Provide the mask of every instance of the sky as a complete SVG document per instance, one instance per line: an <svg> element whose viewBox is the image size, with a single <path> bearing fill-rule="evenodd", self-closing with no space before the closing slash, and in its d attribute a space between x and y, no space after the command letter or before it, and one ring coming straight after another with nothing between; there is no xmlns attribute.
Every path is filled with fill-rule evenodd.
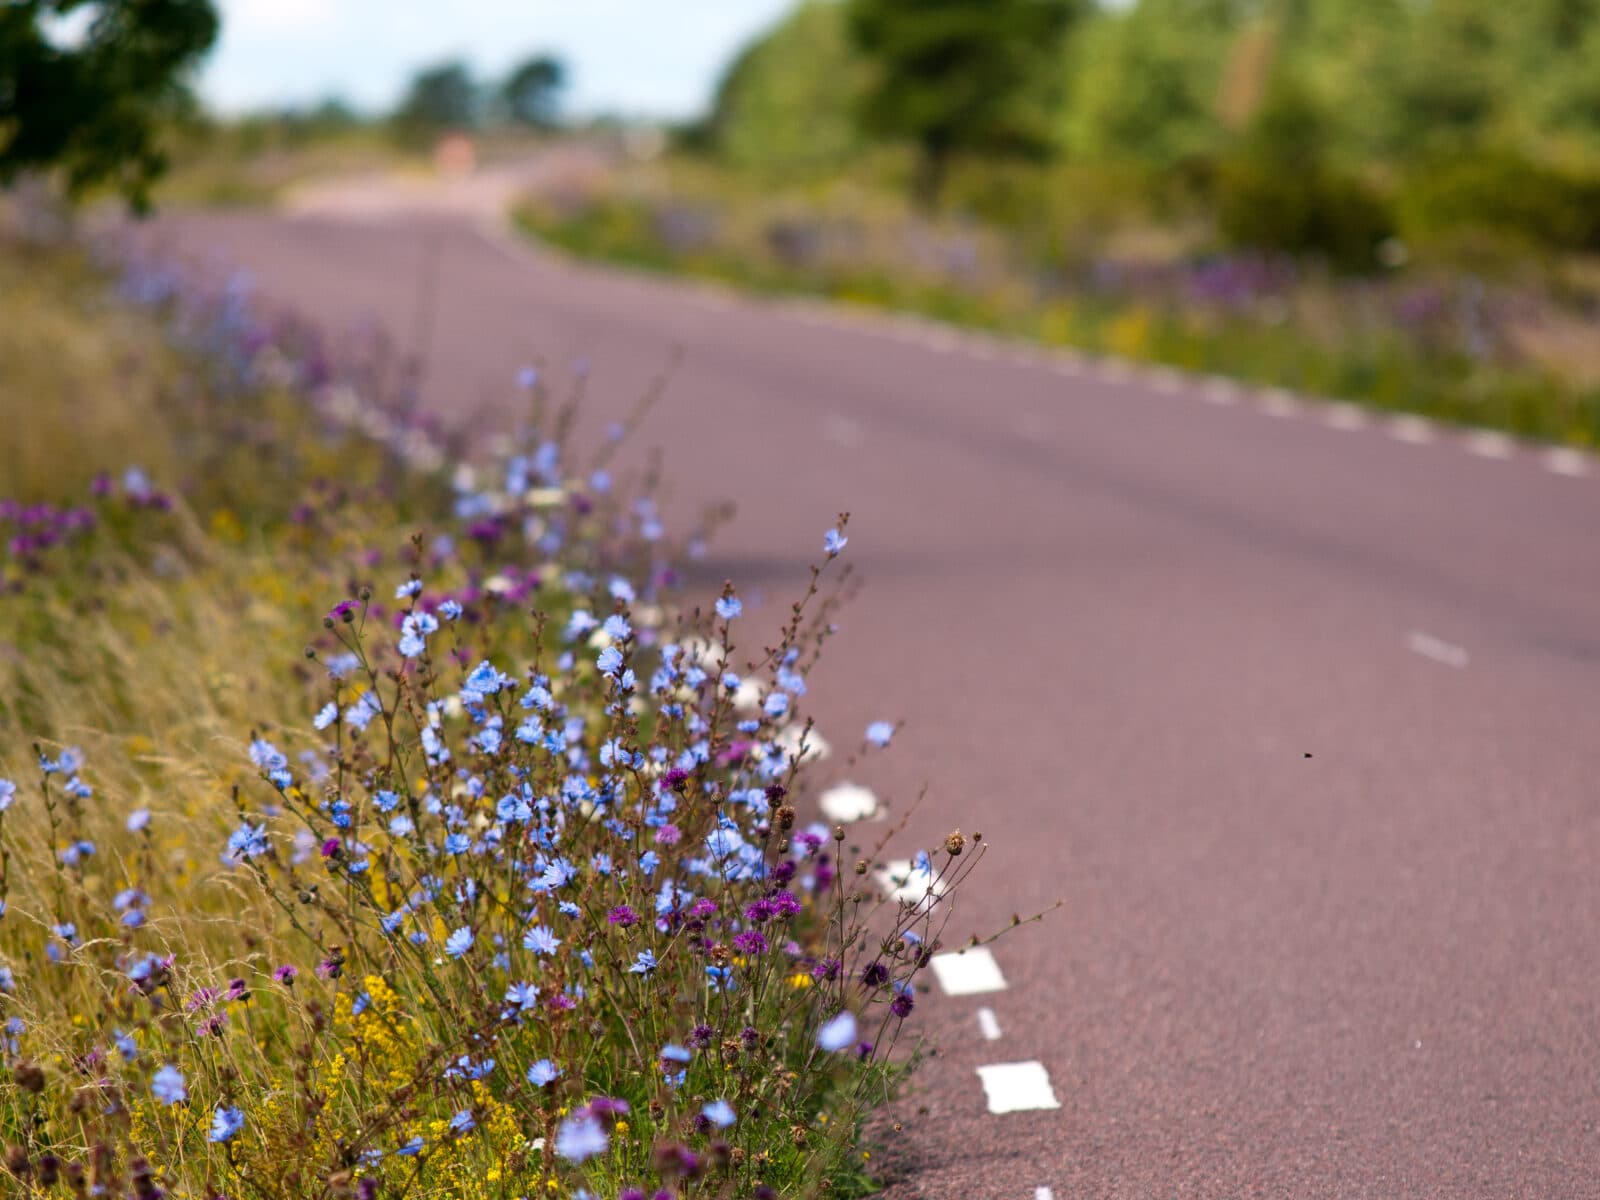
<svg viewBox="0 0 1600 1200"><path fill-rule="evenodd" d="M313 102L336 94L362 109L381 110L391 107L414 68L448 58L463 57L480 76L493 77L534 51L552 51L568 62L570 83L566 106L574 113L680 118L702 111L722 68L742 45L793 6L795 0L217 0L223 22L221 37L200 75L200 90L209 105L228 113Z"/></svg>

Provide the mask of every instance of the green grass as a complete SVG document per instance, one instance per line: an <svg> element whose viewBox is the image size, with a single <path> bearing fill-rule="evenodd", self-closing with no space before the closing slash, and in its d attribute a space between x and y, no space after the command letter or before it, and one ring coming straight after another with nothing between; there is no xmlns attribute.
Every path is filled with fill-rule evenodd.
<svg viewBox="0 0 1600 1200"><path fill-rule="evenodd" d="M386 171L424 171L431 168L426 154L419 149L403 146L383 127L355 127L345 130L290 136L270 126L235 128L224 126L205 132L191 131L172 134L171 168L155 186L153 198L158 206L237 208L271 207L298 185L341 175Z"/></svg>

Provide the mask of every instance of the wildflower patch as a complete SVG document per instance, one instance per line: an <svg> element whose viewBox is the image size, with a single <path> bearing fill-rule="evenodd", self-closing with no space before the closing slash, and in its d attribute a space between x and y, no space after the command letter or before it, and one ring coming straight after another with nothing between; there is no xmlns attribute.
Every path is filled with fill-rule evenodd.
<svg viewBox="0 0 1600 1200"><path fill-rule="evenodd" d="M172 481L108 460L86 499L25 495L0 504L19 536L0 617L31 632L5 663L0 779L0 1132L10 1181L82 1194L265 1197L791 1196L863 1189L860 1130L909 1068L922 978L936 959L951 897L984 853L959 831L900 862L855 847L842 823L878 813L873 792L817 777L828 758L807 681L834 628L849 549L848 515L818 533L810 582L777 629L764 628L733 581L698 606L681 592L680 560L697 554L716 518L673 535L647 476L618 471L612 456L642 407L584 460L564 437L574 409L531 367L514 384L531 416L497 453L457 466L442 436L298 326L261 320L239 285L202 287L162 264L136 263L121 288L179 353L184 394L249 435L270 489L236 478L240 461L181 414L145 425L151 452L181 428L195 471ZM875 719L859 738L861 755L892 749L896 724ZM85 437L83 453L113 458L122 439Z"/></svg>

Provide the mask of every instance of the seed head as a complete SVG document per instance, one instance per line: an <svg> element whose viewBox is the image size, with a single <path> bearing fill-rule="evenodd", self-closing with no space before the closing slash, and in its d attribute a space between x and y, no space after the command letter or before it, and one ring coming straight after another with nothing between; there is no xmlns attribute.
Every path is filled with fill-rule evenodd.
<svg viewBox="0 0 1600 1200"><path fill-rule="evenodd" d="M6 1147L5 1154L5 1164L8 1171L19 1178L27 1178L31 1173L31 1165L27 1152L23 1146L11 1144Z"/></svg>
<svg viewBox="0 0 1600 1200"><path fill-rule="evenodd" d="M967 842L958 828L947 836L944 843L946 851L953 857L961 854Z"/></svg>

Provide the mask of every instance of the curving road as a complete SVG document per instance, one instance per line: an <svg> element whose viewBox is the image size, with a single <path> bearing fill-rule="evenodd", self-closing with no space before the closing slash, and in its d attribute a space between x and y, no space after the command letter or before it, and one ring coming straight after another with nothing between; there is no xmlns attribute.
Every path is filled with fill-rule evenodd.
<svg viewBox="0 0 1600 1200"><path fill-rule="evenodd" d="M860 320L569 265L462 217L394 212L169 217L156 233L249 265L265 291L337 326L371 314L404 337L417 327L419 278L436 271L438 303L427 333L429 402L455 417L504 415L512 372L528 359L593 361L594 417L619 414L678 345L686 358L643 439L664 449L680 503L735 496L741 516L716 544L714 571L734 577L774 623L839 508L853 511L848 552L867 582L813 687L825 733L846 743L872 718L907 719L893 749L848 772L901 804L929 784L915 827L932 843L952 827L981 830L991 850L951 929L962 936L1063 898L1064 909L994 948L1007 987L978 995L929 995L920 1010L940 1046L889 1145L894 1196L977 1199L1056 1197L1531 1198L1600 1196L1600 481L1584 460L1168 377L1136 376L890 320ZM1037 1062L1059 1107L993 1114L977 1067Z"/></svg>

